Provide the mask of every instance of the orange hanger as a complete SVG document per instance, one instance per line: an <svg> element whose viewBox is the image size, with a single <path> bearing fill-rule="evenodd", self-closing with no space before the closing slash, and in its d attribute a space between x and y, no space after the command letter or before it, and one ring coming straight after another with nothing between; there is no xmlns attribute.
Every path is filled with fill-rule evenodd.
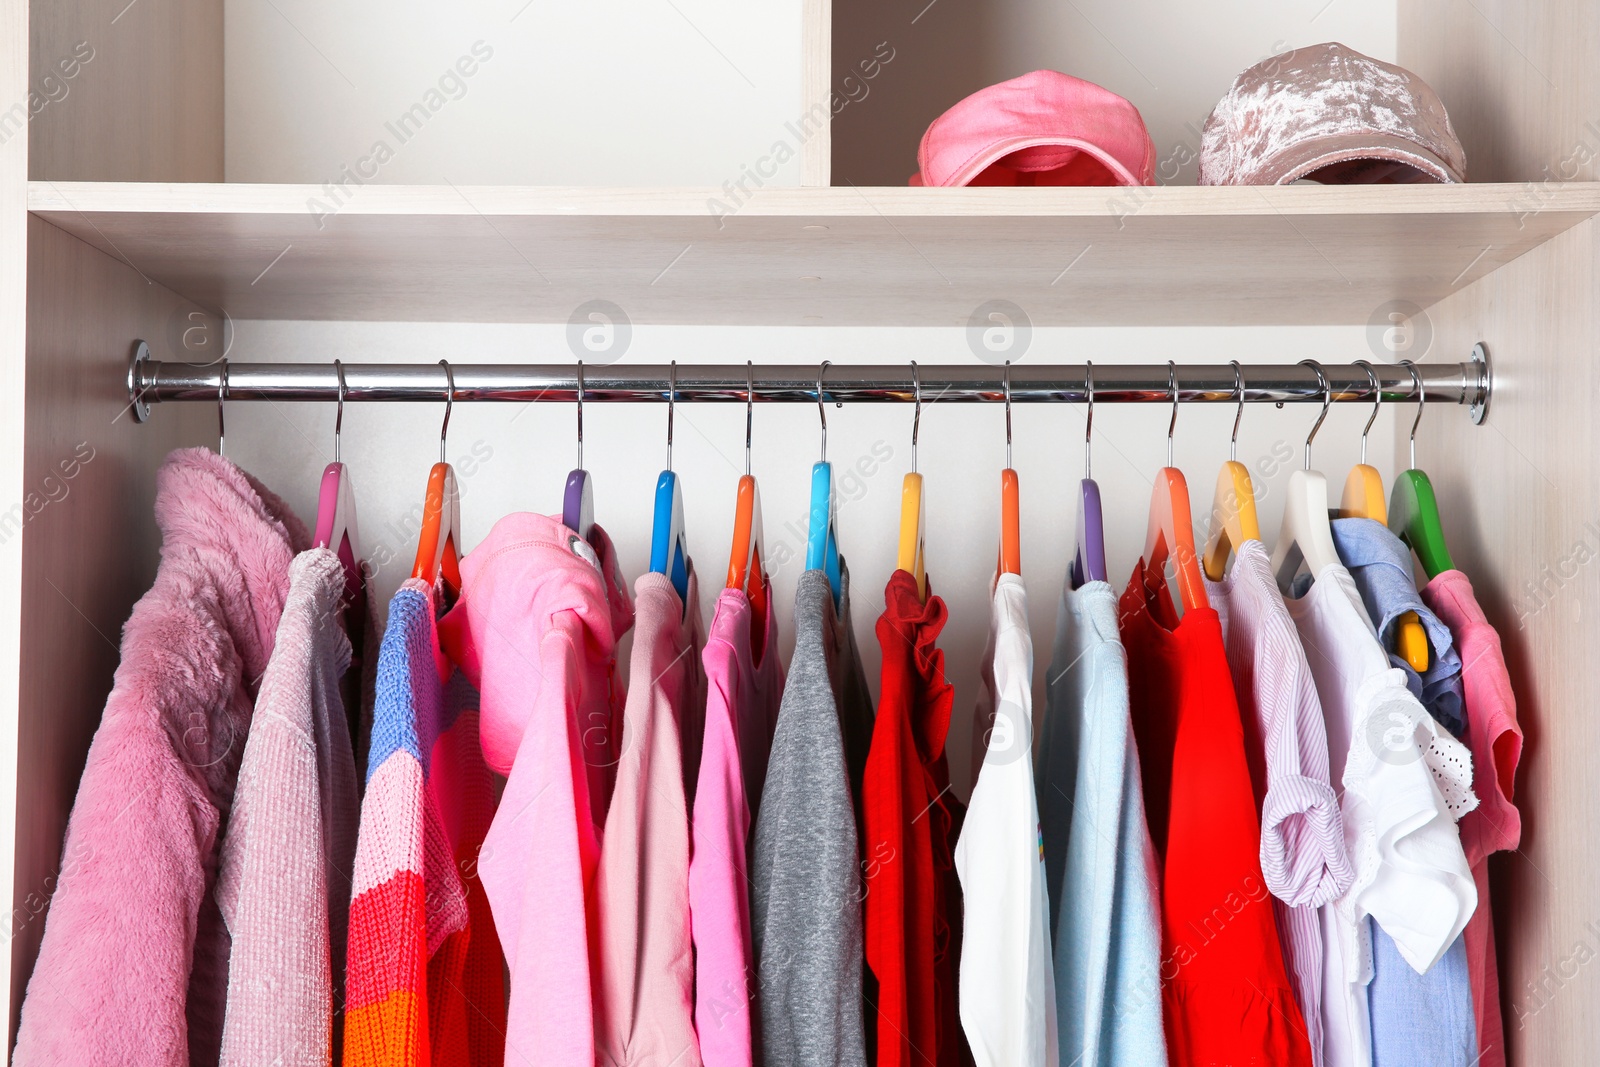
<svg viewBox="0 0 1600 1067"><path fill-rule="evenodd" d="M1240 365L1237 361L1231 361L1235 377L1235 392L1238 402L1230 448L1230 459L1223 466L1219 473L1210 516L1211 530L1206 543L1203 564L1206 577L1218 582L1224 577L1230 553L1246 540L1261 538L1252 482L1247 468L1237 461L1237 436L1244 406L1244 395Z"/></svg>
<svg viewBox="0 0 1600 1067"><path fill-rule="evenodd" d="M1001 533L999 567L1000 573L1021 575L1019 483L1017 473L1012 466L1011 391L1010 376L1010 360L1005 365L1004 387L1006 431L1006 466L1001 475Z"/></svg>
<svg viewBox="0 0 1600 1067"><path fill-rule="evenodd" d="M1382 480L1378 471L1366 463L1367 437L1381 407L1381 389L1376 373L1369 362L1361 360L1356 362L1366 371L1373 391L1374 407L1361 435L1360 463L1351 470L1344 487L1340 507L1340 517L1360 517L1372 519L1383 524L1387 524L1387 508ZM1408 611L1401 615L1395 634L1396 652L1419 674L1426 670L1429 662L1430 648L1426 633L1416 613Z"/></svg>
<svg viewBox="0 0 1600 1067"><path fill-rule="evenodd" d="M459 595L461 584L459 564L459 493L454 469L446 460L446 435L455 393L453 374L447 361L439 360L447 377L446 409L440 435L440 460L430 469L417 554L411 576L433 585L441 575L449 598Z"/></svg>
<svg viewBox="0 0 1600 1067"><path fill-rule="evenodd" d="M751 641L753 653L758 660L764 648L767 601L767 586L763 552L763 527L758 485L751 472L751 440L753 416L753 385L751 363L747 361L746 471L738 483L734 532L725 588L742 590L751 604Z"/></svg>
<svg viewBox="0 0 1600 1067"><path fill-rule="evenodd" d="M920 383L916 361L911 361L914 401L914 413L912 439L912 471L906 474L903 481L900 525L897 558L897 569L906 571L914 577L919 601L925 603L927 596L925 565L925 507L923 491L923 478L918 471L918 446L921 402Z"/></svg>
<svg viewBox="0 0 1600 1067"><path fill-rule="evenodd" d="M1173 466L1173 437L1179 401L1174 364L1169 361L1169 382L1173 406L1169 424L1167 466L1158 473L1153 487L1144 555L1147 568L1162 574L1168 558L1172 559L1181 601L1186 611L1209 606L1194 542L1189 493L1183 473Z"/></svg>

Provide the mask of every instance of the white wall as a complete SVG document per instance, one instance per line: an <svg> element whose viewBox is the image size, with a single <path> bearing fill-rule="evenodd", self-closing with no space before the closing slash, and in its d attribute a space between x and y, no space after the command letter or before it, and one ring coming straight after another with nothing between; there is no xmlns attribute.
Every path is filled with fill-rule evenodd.
<svg viewBox="0 0 1600 1067"><path fill-rule="evenodd" d="M784 125L800 116L800 0L771 0L754 6L733 0L609 0L603 3L535 3L530 0L471 0L443 5L414 0L225 0L226 180L234 182L315 182L335 180L345 166L365 180L393 183L652 185L720 185L765 156L780 139L799 145ZM770 180L783 186L800 183L797 155ZM419 124L398 129L400 116L420 103Z"/></svg>
<svg viewBox="0 0 1600 1067"><path fill-rule="evenodd" d="M987 593L998 537L998 473L1004 462L1004 412L999 405L924 405L920 459L927 495L929 574L952 613L942 644L957 693L958 722L951 736L953 767L965 767L969 716L987 624ZM901 477L910 468L910 405L829 408L829 450L841 491L840 540L855 577L855 628L876 690L878 656L873 627L895 559ZM475 544L498 518L514 510L559 511L564 478L575 462L574 405L457 404L447 451L452 459L478 454L477 470L461 479L467 544ZM564 326L242 322L228 357L235 360L538 362L570 359ZM1042 677L1054 638L1055 611L1074 537L1075 493L1082 474L1083 412L1079 406L1015 405L1014 462L1022 483L1024 565L1037 657L1036 677ZM396 552L400 561L376 577L384 601L409 571L416 536L403 517L420 503L429 465L436 459L441 405L348 404L342 448L357 485L360 525L366 553ZM876 362L965 363L973 360L963 330L864 329L756 330L635 326L627 362ZM1308 357L1331 363L1374 357L1362 327L1037 330L1024 362L1290 362ZM665 405L590 403L585 410L585 464L595 479L597 518L615 537L630 581L647 565L654 482L665 460ZM742 405L678 404L674 461L684 486L690 547L711 599L727 566L736 483L744 468ZM813 405L758 405L754 431L754 470L762 487L768 556L791 560L773 573L785 656L789 655L793 590L802 562L810 467L818 455L817 411ZM1096 409L1094 471L1105 500L1110 571L1120 588L1142 548L1152 477L1165 460L1168 407L1101 404ZM227 412L228 453L311 519L321 467L331 460L333 405L236 403ZM1252 405L1245 409L1238 456L1253 469L1264 531L1277 532L1283 488L1317 408ZM1177 423L1175 457L1189 479L1197 522L1206 521L1219 463L1227 458L1231 405L1184 406ZM1370 408L1336 404L1318 438L1314 456L1335 497L1357 455L1359 432ZM1388 480L1396 414L1386 409L1374 427L1368 456ZM1461 409L1441 407L1430 418L1465 418Z"/></svg>

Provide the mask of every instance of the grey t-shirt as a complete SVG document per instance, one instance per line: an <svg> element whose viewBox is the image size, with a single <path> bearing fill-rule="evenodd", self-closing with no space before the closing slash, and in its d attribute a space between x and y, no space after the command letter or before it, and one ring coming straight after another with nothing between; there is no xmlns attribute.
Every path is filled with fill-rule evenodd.
<svg viewBox="0 0 1600 1067"><path fill-rule="evenodd" d="M752 869L752 927L757 962L761 1047L770 1067L866 1067L862 1004L863 940L857 822L859 783L873 724L870 699L849 619L847 573L841 560L841 610L836 613L825 573L816 569L800 575L795 604L796 646L782 697L756 825Z"/></svg>

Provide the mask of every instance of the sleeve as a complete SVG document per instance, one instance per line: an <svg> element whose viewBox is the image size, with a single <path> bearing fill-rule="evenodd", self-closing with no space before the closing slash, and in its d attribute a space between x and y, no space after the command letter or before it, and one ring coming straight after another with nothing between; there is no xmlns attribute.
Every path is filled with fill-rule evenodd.
<svg viewBox="0 0 1600 1067"><path fill-rule="evenodd" d="M556 625L540 639L536 684L516 688L535 695L498 809L484 842L479 869L512 977L506 1048L554 1067L590 1067L595 1061L589 926L598 843L583 835L590 821L577 816L589 810L587 775L574 711L580 700L580 652L568 631ZM484 699L491 699L486 677Z"/></svg>
<svg viewBox="0 0 1600 1067"><path fill-rule="evenodd" d="M66 834L61 868L53 880L35 888L12 918L11 936L49 907L48 921L22 1009L13 1062L21 1067L49 1067L69 1063L100 1067L137 1063L149 1067L185 1067L188 1063L186 1004L198 916L207 878L201 857L211 853L219 818L177 752L150 728L165 712L125 692L114 692L90 750ZM212 721L206 709L196 709L201 721ZM176 709L175 716L185 722L185 709Z"/></svg>
<svg viewBox="0 0 1600 1067"><path fill-rule="evenodd" d="M1456 819L1477 804L1471 792L1471 757L1467 749L1443 731L1405 686L1403 673L1393 667L1364 683L1359 695L1362 714L1345 780L1348 800L1360 806L1356 818L1346 820L1351 853L1364 852L1367 862L1357 862L1365 877L1351 892L1358 917L1369 914L1394 941L1401 956L1419 973L1430 969L1462 932L1477 904L1477 891L1457 832Z"/></svg>

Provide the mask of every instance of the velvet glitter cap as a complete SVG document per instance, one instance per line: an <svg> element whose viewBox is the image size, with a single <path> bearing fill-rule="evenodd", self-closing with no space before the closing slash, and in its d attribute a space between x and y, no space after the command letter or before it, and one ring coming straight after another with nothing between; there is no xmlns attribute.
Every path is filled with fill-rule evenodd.
<svg viewBox="0 0 1600 1067"><path fill-rule="evenodd" d="M1125 99L1096 84L1055 71L1039 70L980 90L955 104L927 128L918 151L919 173L909 180L913 186L1113 186L1153 184L1156 151L1138 109Z"/></svg>
<svg viewBox="0 0 1600 1067"><path fill-rule="evenodd" d="M1465 182L1465 156L1439 97L1423 80L1401 67L1375 60L1338 43L1323 43L1272 56L1241 73L1205 122L1199 159L1200 185L1273 185L1307 178L1327 184Z"/></svg>

